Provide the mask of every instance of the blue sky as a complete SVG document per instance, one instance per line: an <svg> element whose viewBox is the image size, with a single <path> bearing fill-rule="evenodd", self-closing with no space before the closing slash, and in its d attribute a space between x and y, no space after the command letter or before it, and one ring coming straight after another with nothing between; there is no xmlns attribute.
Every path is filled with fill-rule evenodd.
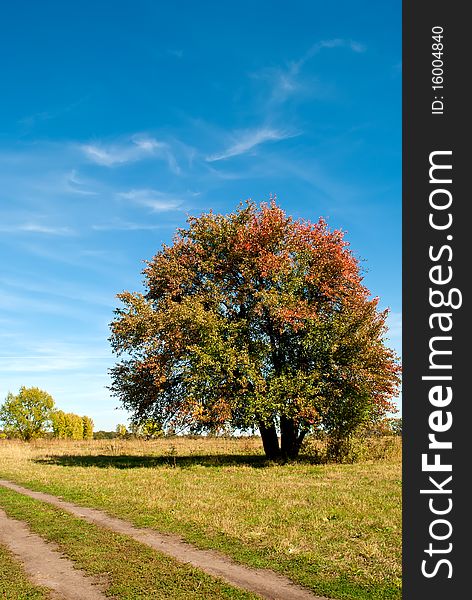
<svg viewBox="0 0 472 600"><path fill-rule="evenodd" d="M118 291L141 289L143 260L151 258L188 216L207 211L228 212L246 198L264 202L273 193L289 214L314 220L323 215L333 228L342 228L366 270L365 283L383 306L391 308L389 342L400 354L401 330L401 2L390 2L244 1L95 1L68 2L21 0L4 5L0 27L0 54L2 58L2 88L0 96L0 400L23 385L47 389L61 409L92 416L96 429L113 429L128 416L108 394L108 369L115 363L107 340Z"/></svg>

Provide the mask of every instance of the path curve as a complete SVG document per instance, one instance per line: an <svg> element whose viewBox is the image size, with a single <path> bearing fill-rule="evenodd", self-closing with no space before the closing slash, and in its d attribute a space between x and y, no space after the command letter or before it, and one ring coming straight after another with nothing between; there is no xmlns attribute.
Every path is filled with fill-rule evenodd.
<svg viewBox="0 0 472 600"><path fill-rule="evenodd" d="M0 485L4 487L38 500L45 502L68 512L89 522L128 536L139 542L174 558L180 562L187 563L223 580L232 585L260 595L264 600L329 600L324 597L316 596L310 591L294 583L287 578L272 571L264 569L255 569L244 566L216 551L198 549L175 535L163 534L148 528L138 528L128 522L118 518L110 516L99 510L80 506L43 492L37 492L6 480L0 479Z"/></svg>
<svg viewBox="0 0 472 600"><path fill-rule="evenodd" d="M102 593L93 579L75 568L72 562L55 549L53 545L44 541L40 536L31 532L25 523L9 517L4 511L0 508L0 542L10 550L22 563L27 574L33 583L51 589L53 598L64 600L107 600L107 596Z"/></svg>

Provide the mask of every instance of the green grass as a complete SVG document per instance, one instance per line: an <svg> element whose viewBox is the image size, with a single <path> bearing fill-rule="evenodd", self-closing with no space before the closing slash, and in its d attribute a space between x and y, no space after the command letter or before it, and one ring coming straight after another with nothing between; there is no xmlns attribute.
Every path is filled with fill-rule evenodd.
<svg viewBox="0 0 472 600"><path fill-rule="evenodd" d="M83 505L99 508L141 526L152 527L160 531L177 533L200 547L217 549L248 565L275 569L317 593L341 600L398 600L401 596L401 464L398 451L385 459L344 465L314 465L303 461L286 465L270 464L264 460L259 442L252 440L190 440L172 439L153 442L131 442L39 443L31 445L8 442L0 443L0 475L38 490L47 491Z"/></svg>
<svg viewBox="0 0 472 600"><path fill-rule="evenodd" d="M34 585L30 582L22 566L16 559L7 549L0 545L0 598L12 600L45 600L49 598L48 592L42 588Z"/></svg>
<svg viewBox="0 0 472 600"><path fill-rule="evenodd" d="M249 600L259 598L253 594L244 592L217 580L190 566L181 564L124 536L119 535L81 520L39 501L31 499L0 487L0 505L10 517L26 522L33 531L49 541L57 544L63 553L73 561L76 567L102 580L106 588L106 594L117 598L133 600L154 598L160 600L199 600L203 598L211 600ZM45 598L41 595L15 595L10 590L8 598Z"/></svg>

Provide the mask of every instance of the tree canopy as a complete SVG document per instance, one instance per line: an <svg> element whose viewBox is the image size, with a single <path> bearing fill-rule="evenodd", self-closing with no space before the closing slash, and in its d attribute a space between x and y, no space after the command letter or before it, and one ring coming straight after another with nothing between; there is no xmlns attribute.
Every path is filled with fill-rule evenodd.
<svg viewBox="0 0 472 600"><path fill-rule="evenodd" d="M3 424L5 433L22 439L28 441L44 435L51 422L51 417L54 407L54 401L51 395L44 391L36 387L27 388L21 387L17 396L9 392L4 404L0 408L0 420Z"/></svg>
<svg viewBox="0 0 472 600"><path fill-rule="evenodd" d="M22 439L26 441L50 435L60 439L93 439L93 420L87 416L81 416L56 409L54 401L50 394L36 387L27 388L23 386L17 395L8 393L5 403L0 406L0 423L3 423L4 433L8 436Z"/></svg>
<svg viewBox="0 0 472 600"><path fill-rule="evenodd" d="M54 410L51 415L51 421L53 437L60 439L75 439L73 440L89 439L93 439L93 420L87 416L82 416L72 413L66 413L61 410Z"/></svg>
<svg viewBox="0 0 472 600"><path fill-rule="evenodd" d="M166 427L188 427L191 431L259 428L267 457L296 457L305 434L314 429L323 429L335 442L348 438L362 423L380 418L393 408L391 401L398 388L400 367L396 355L385 344L387 311L378 311L378 298L372 298L363 284L359 264L340 230L330 231L323 218L315 223L291 218L273 201L259 205L249 201L229 215L210 213L188 219L188 228L178 230L171 246L164 245L143 270L145 293L124 292L117 295L124 306L117 309L111 327L111 346L121 359L111 371L111 390L139 423L151 419Z"/></svg>

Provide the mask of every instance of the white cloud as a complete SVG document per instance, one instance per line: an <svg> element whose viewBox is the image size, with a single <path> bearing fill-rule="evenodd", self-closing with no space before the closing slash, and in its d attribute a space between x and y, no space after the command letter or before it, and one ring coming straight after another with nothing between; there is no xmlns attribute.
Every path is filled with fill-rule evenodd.
<svg viewBox="0 0 472 600"><path fill-rule="evenodd" d="M271 86L271 101L275 103L282 103L291 97L308 91L309 85L303 80L301 72L305 65L310 60L324 49L346 48L356 53L363 53L366 49L364 45L356 41L339 38L332 38L334 39L322 40L312 45L302 57L297 60L290 61L285 67L265 69L260 72L252 75L257 79L267 79Z"/></svg>
<svg viewBox="0 0 472 600"><path fill-rule="evenodd" d="M89 144L87 145L82 145L81 149L90 160L100 165L110 167L118 164L122 164L138 160L142 157L143 153L139 149L139 147L117 146L110 146L106 148L98 145ZM144 152L146 155L148 152Z"/></svg>
<svg viewBox="0 0 472 600"><path fill-rule="evenodd" d="M64 294L57 294L44 298L44 294L32 293L12 293L2 290L0 297L0 308L4 314L19 315L20 313L27 314L31 320L41 321L48 315L52 315L57 322L61 319L67 320L70 323L90 323L90 307L84 306L86 298L73 299L75 303L71 301L64 302L63 297L68 297ZM97 314L109 314L113 307L113 301L111 296L108 305L100 303L99 310L94 311Z"/></svg>
<svg viewBox="0 0 472 600"><path fill-rule="evenodd" d="M26 373L37 372L44 372L49 373L53 371L76 370L82 369L91 364L93 364L98 360L105 360L111 363L111 357L105 357L96 356L88 357L66 356L0 356L0 372L5 372L9 373L16 372Z"/></svg>
<svg viewBox="0 0 472 600"><path fill-rule="evenodd" d="M146 136L135 135L130 140L125 143L113 144L106 145L102 144L85 144L78 146L89 160L102 166L112 167L153 157L165 160L168 164L170 170L176 174L180 174L180 168L172 152L170 147L167 143L158 141L154 138Z"/></svg>
<svg viewBox="0 0 472 600"><path fill-rule="evenodd" d="M52 339L38 343L33 343L25 337L19 335L17 340L18 344L15 352L8 353L4 351L0 355L0 372L18 372L31 373L58 371L80 370L96 366L98 360L100 364L113 362L113 356L110 346L104 341L84 338L76 342L65 342ZM102 367L106 373L106 364Z"/></svg>
<svg viewBox="0 0 472 600"><path fill-rule="evenodd" d="M23 117L17 122L28 130L29 130L39 123L52 120L65 115L73 111L85 102L89 100L90 94L82 97L77 100L65 105L53 108L49 110L42 111Z"/></svg>
<svg viewBox="0 0 472 600"><path fill-rule="evenodd" d="M107 150L103 149L96 145L89 144L80 146L81 149L87 157L92 161L105 166L111 166L116 163L126 162L126 159L123 155L122 151L118 152L117 150Z"/></svg>
<svg viewBox="0 0 472 600"><path fill-rule="evenodd" d="M177 210L182 204L182 200L175 196L166 193L151 189L133 189L127 192L122 192L117 195L119 197L145 207L149 208L154 212L163 212Z"/></svg>
<svg viewBox="0 0 472 600"><path fill-rule="evenodd" d="M72 169L65 177L65 187L67 191L78 194L85 195L97 195L97 192L89 190L84 188L88 183L80 177L75 169Z"/></svg>
<svg viewBox="0 0 472 600"><path fill-rule="evenodd" d="M117 219L117 220L107 223L93 225L92 228L97 231L128 231L151 230L162 229L165 225L138 223L128 221L124 221Z"/></svg>
<svg viewBox="0 0 472 600"><path fill-rule="evenodd" d="M309 50L305 56L305 60L306 60L324 48L331 49L331 48L344 47L349 49L357 53L363 53L366 49L364 45L355 41L338 38L333 38L335 39L323 40L314 44Z"/></svg>
<svg viewBox="0 0 472 600"><path fill-rule="evenodd" d="M39 224L39 223L30 222L21 224L0 226L0 232L5 233L16 234L22 232L27 232L58 236L67 236L74 235L73 230L68 227L56 227Z"/></svg>
<svg viewBox="0 0 472 600"><path fill-rule="evenodd" d="M349 41L349 46L351 50L358 53L362 53L366 51L366 49L365 45L362 44L354 41Z"/></svg>
<svg viewBox="0 0 472 600"><path fill-rule="evenodd" d="M233 137L232 143L222 152L208 156L206 159L209 162L213 162L244 154L250 151L256 147L266 142L283 140L299 134L269 127L261 127L256 129L239 131Z"/></svg>
<svg viewBox="0 0 472 600"><path fill-rule="evenodd" d="M28 297L28 304L33 312L41 308L41 304L59 311L61 309L55 304L50 305L50 300L45 300L45 298L52 298L56 303L58 298L63 299L72 300L77 302L110 308L114 306L114 294L100 291L100 288L79 284L73 281L69 281L59 282L52 277L47 277L43 275L40 277L32 271L24 272L22 277L14 276L0 276L0 285L13 290L15 295L10 295L10 300L7 300L9 306L15 307L18 301L21 303L23 298ZM15 301L15 296L19 291L18 300ZM4 290L4 294L8 296L8 292ZM2 304L2 300L0 300L0 307ZM66 306L67 313L68 315L68 307Z"/></svg>
<svg viewBox="0 0 472 600"><path fill-rule="evenodd" d="M184 53L182 49L168 49L167 51L167 55L168 54L175 57L182 60Z"/></svg>
<svg viewBox="0 0 472 600"><path fill-rule="evenodd" d="M166 144L158 142L152 138L134 138L132 141L137 147L145 152L149 152L151 153L160 148L166 147Z"/></svg>

